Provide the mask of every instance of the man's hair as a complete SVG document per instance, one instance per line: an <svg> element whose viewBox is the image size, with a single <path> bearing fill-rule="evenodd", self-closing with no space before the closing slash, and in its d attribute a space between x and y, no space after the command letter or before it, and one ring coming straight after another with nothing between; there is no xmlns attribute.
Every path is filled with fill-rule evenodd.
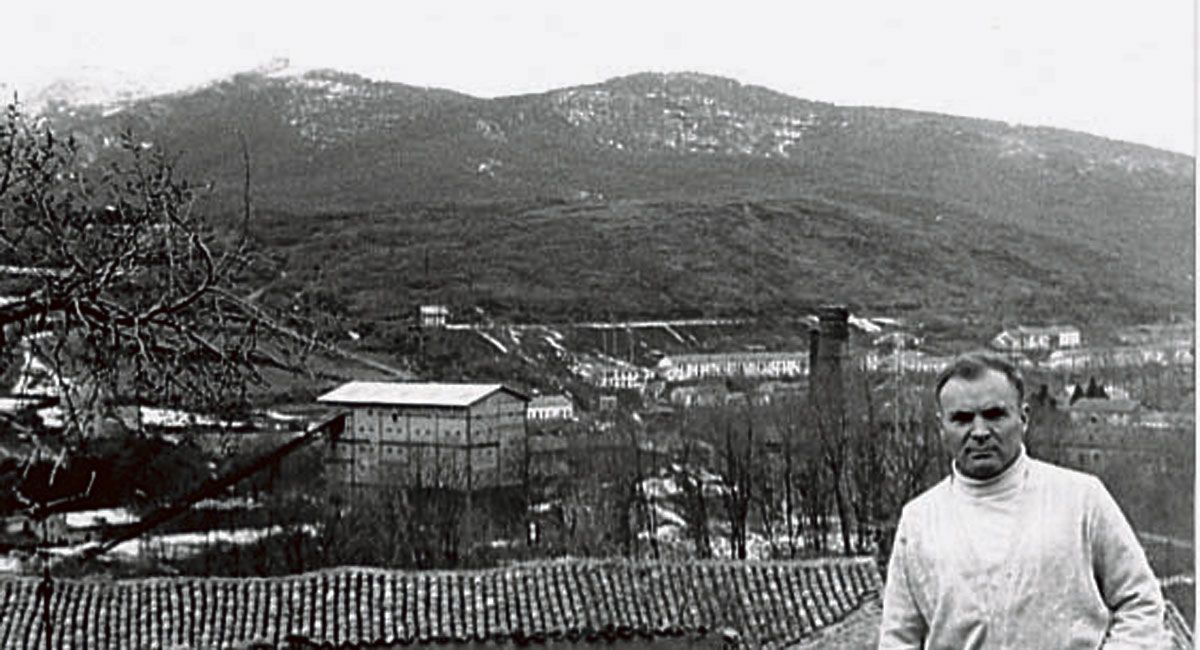
<svg viewBox="0 0 1200 650"><path fill-rule="evenodd" d="M938 375L935 392L935 399L940 405L940 395L946 383L953 378L959 378L970 381L977 379L989 370L1001 373L1016 390L1019 404L1024 402L1025 394L1025 383L1022 374L1017 366L1004 357L985 351L978 351L965 353L958 356Z"/></svg>

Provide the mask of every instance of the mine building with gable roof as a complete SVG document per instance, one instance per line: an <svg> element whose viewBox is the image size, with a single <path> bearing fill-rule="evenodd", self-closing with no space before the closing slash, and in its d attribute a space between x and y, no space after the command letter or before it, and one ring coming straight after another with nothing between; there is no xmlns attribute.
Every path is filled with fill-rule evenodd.
<svg viewBox="0 0 1200 650"><path fill-rule="evenodd" d="M354 381L318 397L319 403L347 410L344 431L331 445L326 460L332 483L340 486L413 487L472 489L517 485L521 480L521 470L527 435L527 405L530 397L503 384L459 383L369 382Z"/></svg>

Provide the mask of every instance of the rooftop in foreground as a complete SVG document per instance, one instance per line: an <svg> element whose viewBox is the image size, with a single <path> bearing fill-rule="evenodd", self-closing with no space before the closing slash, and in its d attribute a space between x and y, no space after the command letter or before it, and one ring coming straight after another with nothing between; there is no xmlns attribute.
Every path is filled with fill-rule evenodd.
<svg viewBox="0 0 1200 650"><path fill-rule="evenodd" d="M422 643L523 643L529 641L646 641L658 638L735 639L741 647L789 648L846 618L878 594L879 582L875 564L869 557L812 561L747 561L641 562L618 560L550 561L499 569L423 572L362 568L342 568L274 578L158 578L114 581L56 580L52 599L53 647L278 647L288 645L371 646ZM8 647L44 647L37 577L0 579L0 644Z"/></svg>

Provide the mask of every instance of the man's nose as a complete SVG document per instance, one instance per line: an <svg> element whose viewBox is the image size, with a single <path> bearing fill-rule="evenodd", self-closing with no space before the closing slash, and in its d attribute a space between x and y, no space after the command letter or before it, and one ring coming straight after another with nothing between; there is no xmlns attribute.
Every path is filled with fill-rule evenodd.
<svg viewBox="0 0 1200 650"><path fill-rule="evenodd" d="M970 425L967 434L969 438L984 438L989 436L992 432L991 427L985 422L979 421L977 420Z"/></svg>

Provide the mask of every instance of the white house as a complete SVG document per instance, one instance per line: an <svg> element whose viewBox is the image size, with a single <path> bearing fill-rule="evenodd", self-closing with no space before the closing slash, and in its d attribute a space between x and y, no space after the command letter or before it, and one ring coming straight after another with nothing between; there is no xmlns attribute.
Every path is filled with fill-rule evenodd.
<svg viewBox="0 0 1200 650"><path fill-rule="evenodd" d="M532 397L527 408L528 417L529 421L545 421L568 420L574 418L574 410L572 401L563 394Z"/></svg>
<svg viewBox="0 0 1200 650"><path fill-rule="evenodd" d="M602 388L632 390L643 390L649 381L654 378L654 373L647 369L632 365L601 366L595 375L594 383Z"/></svg>
<svg viewBox="0 0 1200 650"><path fill-rule="evenodd" d="M422 327L440 328L445 326L448 318L449 311L447 307L443 305L421 305L419 309L420 323Z"/></svg>
<svg viewBox="0 0 1200 650"><path fill-rule="evenodd" d="M995 336L991 342L993 348L1005 351L1044 351L1077 348L1081 345L1081 334L1078 328L1068 325L1054 325L1052 326L1018 326L1006 329Z"/></svg>

